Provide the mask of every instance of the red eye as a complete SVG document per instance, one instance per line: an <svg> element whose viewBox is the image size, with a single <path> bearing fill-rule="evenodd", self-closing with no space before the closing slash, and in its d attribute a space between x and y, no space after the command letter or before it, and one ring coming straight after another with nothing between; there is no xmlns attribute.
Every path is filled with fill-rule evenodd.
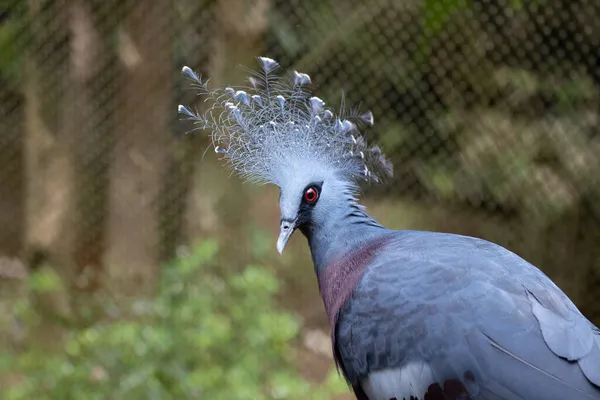
<svg viewBox="0 0 600 400"><path fill-rule="evenodd" d="M313 203L317 200L318 196L318 192L317 191L313 186L305 191L304 198L308 203Z"/></svg>

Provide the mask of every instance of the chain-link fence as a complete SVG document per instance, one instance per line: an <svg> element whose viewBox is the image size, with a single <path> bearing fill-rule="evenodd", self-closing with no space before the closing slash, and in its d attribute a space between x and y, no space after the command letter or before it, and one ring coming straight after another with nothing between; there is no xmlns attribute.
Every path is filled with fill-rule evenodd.
<svg viewBox="0 0 600 400"><path fill-rule="evenodd" d="M138 2L126 0L2 0L0 8L0 280L16 279L45 263L52 263L77 290L95 291L103 286L103 276L115 273L139 287L152 287L161 261L172 258L178 248L206 234L228 237L239 260L253 244L242 244L249 221L276 223L276 196L263 200L259 189L243 186L217 167L210 153L203 158L207 138L184 133L191 127L177 120L176 104L195 101L179 71L186 64L217 83L240 83L246 73L239 65L255 68L255 56L265 55L311 75L316 93L330 104L340 102L343 89L347 102L373 111L376 123L369 134L393 160L395 176L387 185L367 188L367 202L385 225L448 231L484 237L512 249L545 270L597 324L600 318L600 2L593 0L373 0L369 1L189 0Z"/></svg>

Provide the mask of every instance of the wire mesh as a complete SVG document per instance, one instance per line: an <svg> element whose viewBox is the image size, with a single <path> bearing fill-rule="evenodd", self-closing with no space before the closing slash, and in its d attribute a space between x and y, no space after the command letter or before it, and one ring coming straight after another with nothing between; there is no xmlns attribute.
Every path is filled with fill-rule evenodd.
<svg viewBox="0 0 600 400"><path fill-rule="evenodd" d="M230 236L246 223L249 188L233 186L236 196L227 195L219 183L222 176L207 177L211 162L201 163L207 139L183 134L188 129L177 121L176 104L193 100L178 73L184 63L217 82L240 81L244 71L237 65L254 66L253 56L266 55L312 76L316 92L330 104L341 101L342 89L348 102L373 111L376 123L369 135L390 155L395 167L394 178L383 186L366 188L368 203L390 201L416 215L409 226L481 236L507 246L540 267L561 285L589 317L600 322L600 124L600 6L591 0L460 0L282 1L278 0L222 1L160 0L147 5L132 1L41 0L0 2L0 224L0 257L18 257L31 269L32 254L42 254L65 266L62 272L82 288L94 290L102 284L97 277L118 264L140 282L147 270L174 255L178 247L214 230ZM244 245L238 242L238 254L245 254Z"/></svg>

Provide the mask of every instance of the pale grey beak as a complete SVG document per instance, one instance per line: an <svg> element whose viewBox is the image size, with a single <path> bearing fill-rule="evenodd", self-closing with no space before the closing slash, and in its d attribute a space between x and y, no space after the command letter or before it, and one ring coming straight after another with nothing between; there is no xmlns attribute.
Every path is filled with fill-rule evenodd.
<svg viewBox="0 0 600 400"><path fill-rule="evenodd" d="M277 243L277 250L281 255L289 239L293 233L295 229L295 221L287 221L285 220L281 222L280 230L280 234Z"/></svg>

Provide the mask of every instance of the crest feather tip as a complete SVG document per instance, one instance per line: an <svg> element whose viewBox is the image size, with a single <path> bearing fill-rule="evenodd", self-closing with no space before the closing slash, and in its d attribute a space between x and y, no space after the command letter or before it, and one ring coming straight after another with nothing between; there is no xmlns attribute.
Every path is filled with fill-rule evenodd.
<svg viewBox="0 0 600 400"><path fill-rule="evenodd" d="M302 86L311 84L311 79L309 75L308 74L297 72L299 71L294 71L294 84Z"/></svg>
<svg viewBox="0 0 600 400"><path fill-rule="evenodd" d="M279 64L274 60L270 58L266 57L258 57L258 59L263 69L266 73L270 72L279 67Z"/></svg>

